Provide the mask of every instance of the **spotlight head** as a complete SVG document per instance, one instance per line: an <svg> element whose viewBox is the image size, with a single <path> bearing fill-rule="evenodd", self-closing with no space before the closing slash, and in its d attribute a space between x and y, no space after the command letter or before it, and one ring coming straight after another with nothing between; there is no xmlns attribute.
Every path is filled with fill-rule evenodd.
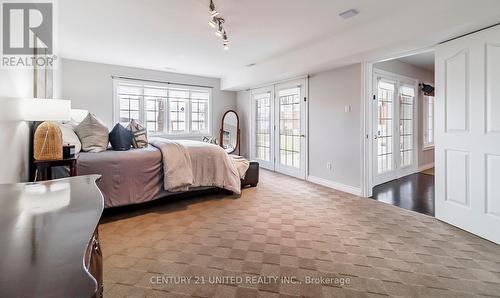
<svg viewBox="0 0 500 298"><path fill-rule="evenodd" d="M224 50L229 50L229 44L228 43L224 43L223 46Z"/></svg>
<svg viewBox="0 0 500 298"><path fill-rule="evenodd" d="M222 38L225 33L225 31L222 26L222 23L220 22L218 22L218 28L216 32L215 33L218 37Z"/></svg>
<svg viewBox="0 0 500 298"><path fill-rule="evenodd" d="M207 23L213 28L216 29L217 25L216 20L215 18L211 18L213 19Z"/></svg>

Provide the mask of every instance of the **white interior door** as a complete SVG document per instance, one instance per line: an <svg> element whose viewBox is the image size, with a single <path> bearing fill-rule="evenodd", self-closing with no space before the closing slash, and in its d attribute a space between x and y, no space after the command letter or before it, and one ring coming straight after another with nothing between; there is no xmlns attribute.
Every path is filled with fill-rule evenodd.
<svg viewBox="0 0 500 298"><path fill-rule="evenodd" d="M252 90L251 94L252 108L252 117L253 121L251 126L252 130L252 139L251 158L259 162L260 166L270 170L274 170L274 87L267 87L258 89Z"/></svg>
<svg viewBox="0 0 500 298"><path fill-rule="evenodd" d="M276 171L305 180L305 150L306 146L305 123L306 102L305 99L305 80L301 80L275 85L275 117L276 121L275 142L275 167Z"/></svg>
<svg viewBox="0 0 500 298"><path fill-rule="evenodd" d="M251 90L252 112L252 135L251 158L257 160L263 168L269 169L302 179L305 179L306 159L306 102L305 98L306 90L306 79L273 85L273 86Z"/></svg>
<svg viewBox="0 0 500 298"><path fill-rule="evenodd" d="M436 48L436 72L435 123L436 133L435 137L436 197L435 213L437 218L451 224L500 244L500 116L500 27L496 26L440 45Z"/></svg>
<svg viewBox="0 0 500 298"><path fill-rule="evenodd" d="M373 172L373 181L375 186L386 182L412 173L417 170L417 144L416 139L417 133L416 116L416 98L417 88L414 80L395 75L375 73L373 87L374 85L373 124L373 136L374 140L373 145Z"/></svg>

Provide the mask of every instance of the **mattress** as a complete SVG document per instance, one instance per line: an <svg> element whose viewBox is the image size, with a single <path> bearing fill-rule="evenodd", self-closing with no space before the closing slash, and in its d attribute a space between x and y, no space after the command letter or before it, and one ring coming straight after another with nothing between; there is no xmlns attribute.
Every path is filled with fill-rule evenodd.
<svg viewBox="0 0 500 298"><path fill-rule="evenodd" d="M99 188L103 194L106 208L135 204L150 201L165 195L163 187L163 170L161 152L155 147L148 145L148 147L140 149L132 149L125 151L117 151L109 150L97 153L83 152L78 154L77 169L78 175L95 174L99 174L103 176L98 183Z"/></svg>

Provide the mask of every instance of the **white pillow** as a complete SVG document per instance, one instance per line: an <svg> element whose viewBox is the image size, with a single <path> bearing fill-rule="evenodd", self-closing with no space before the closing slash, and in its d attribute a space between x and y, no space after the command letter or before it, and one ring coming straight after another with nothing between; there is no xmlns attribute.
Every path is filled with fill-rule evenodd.
<svg viewBox="0 0 500 298"><path fill-rule="evenodd" d="M64 124L58 123L59 127L60 128L62 133L63 145L68 145L66 144L74 145L75 147L75 154L77 154L81 151L82 145L79 138L78 137L74 131L72 125L69 123Z"/></svg>
<svg viewBox="0 0 500 298"><path fill-rule="evenodd" d="M108 137L109 131L105 125L94 115L89 113L85 119L80 123L74 129L80 140L82 144L82 151L94 152L95 153L104 151L107 149L109 140Z"/></svg>

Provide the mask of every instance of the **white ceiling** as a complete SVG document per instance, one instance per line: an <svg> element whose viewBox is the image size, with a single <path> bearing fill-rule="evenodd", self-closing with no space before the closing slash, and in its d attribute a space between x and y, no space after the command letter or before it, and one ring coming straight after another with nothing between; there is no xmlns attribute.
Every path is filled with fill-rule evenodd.
<svg viewBox="0 0 500 298"><path fill-rule="evenodd" d="M418 54L400 58L398 60L429 71L434 73L435 65L435 55L433 51L429 51L431 52L426 52Z"/></svg>
<svg viewBox="0 0 500 298"><path fill-rule="evenodd" d="M281 79L310 73L338 66L381 57L432 45L447 38L500 21L500 0L418 0L251 0L215 0L216 7L227 20L226 24L231 46L229 51L223 51L221 40L214 35L212 28L208 26L208 0L58 0L58 49L60 55L65 58L162 70L222 78L222 88L232 90L238 90ZM347 20L340 18L337 14L351 8L357 9L361 14ZM256 62L254 68L245 66Z"/></svg>

